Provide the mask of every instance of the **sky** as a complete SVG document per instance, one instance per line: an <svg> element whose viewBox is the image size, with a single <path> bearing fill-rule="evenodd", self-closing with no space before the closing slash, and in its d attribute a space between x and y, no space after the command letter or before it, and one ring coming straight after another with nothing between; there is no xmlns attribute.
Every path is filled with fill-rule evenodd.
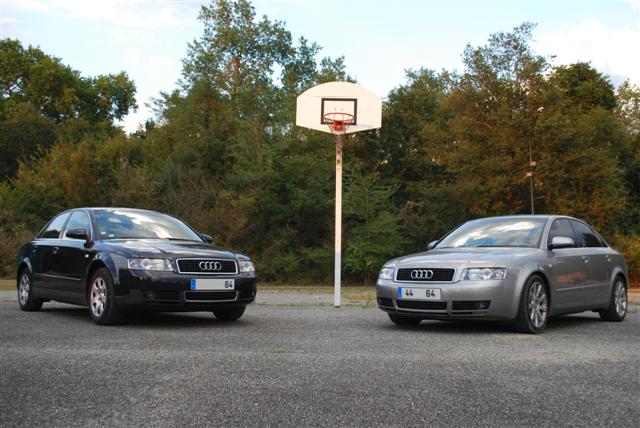
<svg viewBox="0 0 640 428"><path fill-rule="evenodd" d="M363 86L384 97L394 88L405 83L406 69L424 68L464 71L461 55L466 45L483 46L492 33L509 31L524 22L535 22L533 47L537 53L549 57L552 64L559 65L580 61L589 62L617 86L626 79L640 85L640 0L449 0L341 0L257 0L253 2L257 16L267 15L271 20L283 21L295 40L302 36L323 46L319 56L345 57L348 72ZM175 88L189 43L201 36L203 28L197 17L201 6L209 1L153 0L0 0L0 37L18 39L24 44L37 46L87 76L126 71L136 84L138 109L123 120L122 125L129 133L154 115L147 104L161 92L169 92Z"/></svg>

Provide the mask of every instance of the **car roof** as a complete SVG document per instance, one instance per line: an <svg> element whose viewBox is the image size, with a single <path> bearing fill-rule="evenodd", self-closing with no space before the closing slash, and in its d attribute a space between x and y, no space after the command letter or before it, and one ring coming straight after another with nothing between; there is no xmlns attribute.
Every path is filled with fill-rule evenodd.
<svg viewBox="0 0 640 428"><path fill-rule="evenodd" d="M514 215L496 216L479 218L469 221L478 221L496 219L539 219L546 220L560 218L574 219L579 220L573 217L564 215L546 214L517 214L519 215Z"/></svg>
<svg viewBox="0 0 640 428"><path fill-rule="evenodd" d="M131 211L152 212L158 212L156 211L150 210L137 208L121 207L79 207L73 209L82 209L92 211L102 210L105 211Z"/></svg>

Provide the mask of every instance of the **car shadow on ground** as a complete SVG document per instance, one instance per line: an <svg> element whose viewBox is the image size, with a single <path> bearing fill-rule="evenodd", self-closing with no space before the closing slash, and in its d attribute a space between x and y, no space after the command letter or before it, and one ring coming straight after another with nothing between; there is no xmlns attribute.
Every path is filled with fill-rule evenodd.
<svg viewBox="0 0 640 428"><path fill-rule="evenodd" d="M423 320L418 326L397 326L390 323L387 327L389 329L400 329L410 331L421 331L431 333L454 334L485 333L516 333L511 324L506 322L466 320L443 321L433 320ZM578 327L596 324L603 322L599 318L588 315L590 313L582 313L556 317L550 319L546 327L545 332L560 332Z"/></svg>
<svg viewBox="0 0 640 428"><path fill-rule="evenodd" d="M235 326L241 327L251 323L243 318L234 322L228 322L217 320L211 312L144 312L142 313L127 314L122 322L116 325L120 326L159 327L166 329L169 328L191 328L197 326L201 326L223 328L227 328ZM47 308L45 305L40 312L49 316L60 317L81 321L93 324L87 308L81 307L51 307Z"/></svg>

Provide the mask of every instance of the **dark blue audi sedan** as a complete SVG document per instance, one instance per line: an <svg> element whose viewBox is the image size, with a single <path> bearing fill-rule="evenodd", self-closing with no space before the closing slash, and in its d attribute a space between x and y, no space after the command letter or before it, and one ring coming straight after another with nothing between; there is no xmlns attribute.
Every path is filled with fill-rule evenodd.
<svg viewBox="0 0 640 428"><path fill-rule="evenodd" d="M242 316L247 305L256 298L256 269L248 256L211 245L212 239L209 235L199 233L183 221L169 215L146 210L123 208L79 208L63 212L51 219L35 238L20 249L17 265L17 283L19 306L23 311L35 311L41 309L43 303L51 300L86 306L93 320L98 324L117 324L131 311L210 311L221 321L235 321Z"/></svg>

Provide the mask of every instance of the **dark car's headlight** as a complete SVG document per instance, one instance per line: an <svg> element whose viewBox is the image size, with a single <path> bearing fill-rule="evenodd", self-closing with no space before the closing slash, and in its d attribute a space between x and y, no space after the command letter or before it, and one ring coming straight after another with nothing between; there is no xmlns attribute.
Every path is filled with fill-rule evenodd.
<svg viewBox="0 0 640 428"><path fill-rule="evenodd" d="M393 280L393 277L395 269L393 268L387 267L383 267L380 272L379 275L379 279L392 280Z"/></svg>
<svg viewBox="0 0 640 428"><path fill-rule="evenodd" d="M255 272L255 268L253 263L249 260L239 260L238 262L239 272Z"/></svg>
<svg viewBox="0 0 640 428"><path fill-rule="evenodd" d="M506 268L468 268L463 271L462 280L502 280L506 278Z"/></svg>
<svg viewBox="0 0 640 428"><path fill-rule="evenodd" d="M139 259L128 259L128 268L134 270L161 271L173 271L173 267L168 259L160 259L143 258Z"/></svg>

